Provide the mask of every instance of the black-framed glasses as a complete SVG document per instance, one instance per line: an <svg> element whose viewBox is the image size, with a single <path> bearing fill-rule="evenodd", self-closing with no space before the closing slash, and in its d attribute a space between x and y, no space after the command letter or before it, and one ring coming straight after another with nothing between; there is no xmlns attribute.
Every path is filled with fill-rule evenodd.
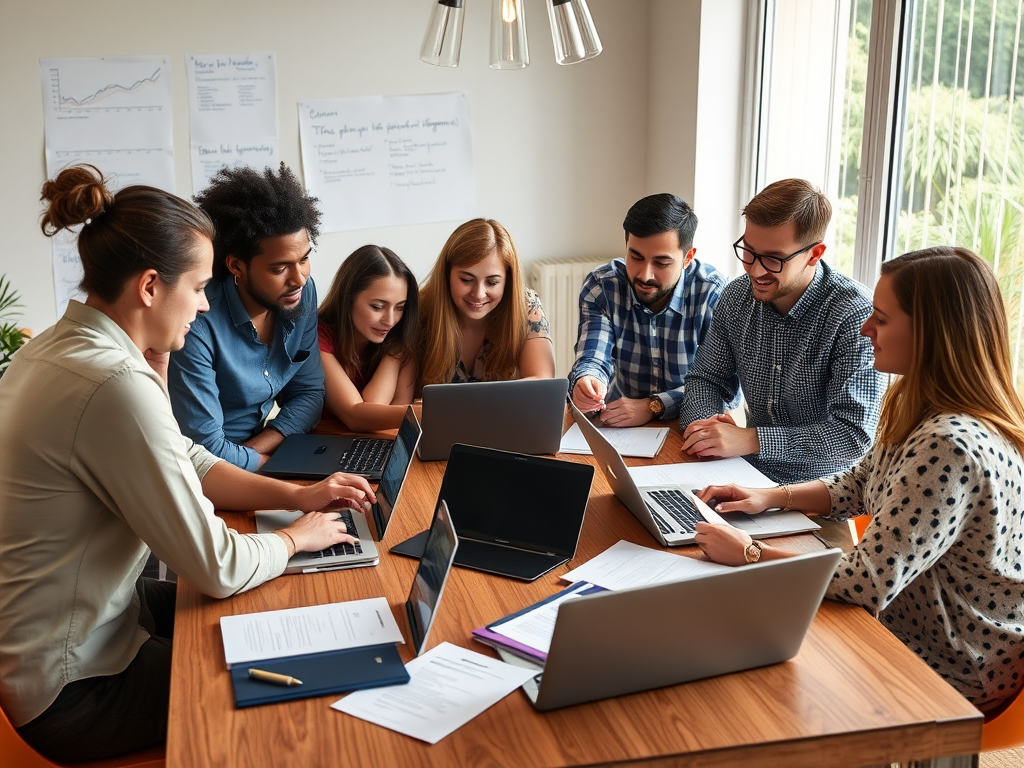
<svg viewBox="0 0 1024 768"><path fill-rule="evenodd" d="M817 241L806 246L795 252L784 257L765 256L757 253L742 244L744 237L740 237L733 245L736 257L745 264L750 265L759 260L763 268L770 273L780 273L783 269L786 262L818 245L822 241Z"/></svg>

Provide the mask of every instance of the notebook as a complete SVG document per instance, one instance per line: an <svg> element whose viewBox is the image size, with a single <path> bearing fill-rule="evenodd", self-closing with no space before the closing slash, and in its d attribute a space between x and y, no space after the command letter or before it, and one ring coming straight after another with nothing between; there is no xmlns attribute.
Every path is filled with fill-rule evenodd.
<svg viewBox="0 0 1024 768"><path fill-rule="evenodd" d="M533 455L557 453L560 444L568 384L567 379L531 379L510 381L428 385L423 387L422 408L423 438L419 446L419 458L424 461L445 460L455 442Z"/></svg>
<svg viewBox="0 0 1024 768"><path fill-rule="evenodd" d="M568 561L574 556L582 527L594 474L593 465L457 444L451 450L438 498L446 501L461 542L455 561L456 565L529 581ZM422 551L422 534L390 549L394 553L418 557Z"/></svg>
<svg viewBox="0 0 1024 768"><path fill-rule="evenodd" d="M571 413L585 438L615 495L639 522L664 546L680 546L695 543L695 524L701 521L732 525L743 529L756 538L764 538L814 530L820 527L802 515L789 513L775 517L769 513L750 516L734 513L727 516L720 515L696 496L691 489L676 484L663 484L638 486L616 449L575 405L569 402Z"/></svg>
<svg viewBox="0 0 1024 768"><path fill-rule="evenodd" d="M359 541L356 545L340 544L321 551L296 553L289 561L285 573L311 573L348 568L372 566L379 563L378 550L370 534L369 525L363 513L349 509L343 509L338 512ZM383 539L409 470L420 434L419 424L410 406L390 453L376 492L377 502L370 507L378 542ZM268 533L288 526L300 516L302 512L276 510L256 512L256 524L258 533Z"/></svg>
<svg viewBox="0 0 1024 768"><path fill-rule="evenodd" d="M543 672L522 688L537 709L547 710L783 662L796 656L842 554L837 548L698 576L690 579L618 591L579 596L560 604ZM514 656L507 660L523 665L531 663Z"/></svg>
<svg viewBox="0 0 1024 768"><path fill-rule="evenodd" d="M261 474L281 478L322 479L335 472L341 472L364 476L371 480L379 480L394 443L390 438L357 437L342 435L294 434L286 437L271 457L260 470ZM404 421L417 419L409 407Z"/></svg>

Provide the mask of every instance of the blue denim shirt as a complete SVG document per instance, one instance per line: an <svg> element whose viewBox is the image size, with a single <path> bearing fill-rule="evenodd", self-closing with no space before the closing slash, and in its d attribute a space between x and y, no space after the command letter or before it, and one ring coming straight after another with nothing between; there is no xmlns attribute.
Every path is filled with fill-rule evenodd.
<svg viewBox="0 0 1024 768"><path fill-rule="evenodd" d="M284 435L308 432L320 419L324 396L324 378L317 338L317 296L312 278L307 281L302 293L300 318L294 322L277 319L272 345L262 344L231 278L210 282L205 290L211 309L193 322L182 349L171 355L168 373L168 384L173 412L183 433L212 453L250 472L258 468L259 456L255 450L240 445L260 431L276 400L282 409L269 425Z"/></svg>

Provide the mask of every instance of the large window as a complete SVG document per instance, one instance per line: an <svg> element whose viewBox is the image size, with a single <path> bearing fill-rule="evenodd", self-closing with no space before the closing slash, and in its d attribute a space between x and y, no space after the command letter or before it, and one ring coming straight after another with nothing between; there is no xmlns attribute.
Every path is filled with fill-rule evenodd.
<svg viewBox="0 0 1024 768"><path fill-rule="evenodd" d="M789 175L800 175L822 186L834 202L835 215L829 243L833 264L869 284L883 259L932 244L965 245L990 261L999 279L1009 316L1018 388L1024 384L1024 69L1023 0L765 0L763 22L764 55L759 86L756 187Z"/></svg>

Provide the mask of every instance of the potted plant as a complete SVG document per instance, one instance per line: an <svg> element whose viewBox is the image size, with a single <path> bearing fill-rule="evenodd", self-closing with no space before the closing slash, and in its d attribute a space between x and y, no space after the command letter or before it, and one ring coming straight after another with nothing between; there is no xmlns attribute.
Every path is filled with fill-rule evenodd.
<svg viewBox="0 0 1024 768"><path fill-rule="evenodd" d="M5 275L0 278L0 377L4 374L14 353L28 340L29 336L26 330L20 328L15 324L14 319L20 316L20 295L11 287L9 279Z"/></svg>

